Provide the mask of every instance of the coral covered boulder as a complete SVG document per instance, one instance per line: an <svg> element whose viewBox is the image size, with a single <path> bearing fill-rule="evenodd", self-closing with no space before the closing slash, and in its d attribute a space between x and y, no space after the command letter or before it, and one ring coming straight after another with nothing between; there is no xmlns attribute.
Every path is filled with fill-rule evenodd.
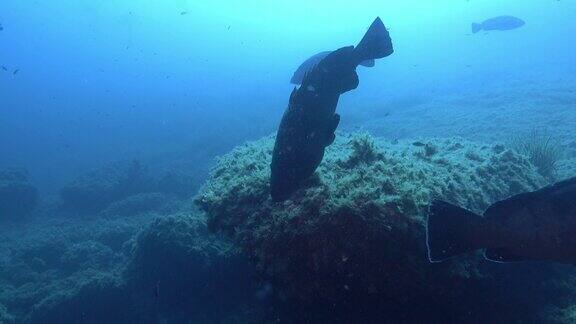
<svg viewBox="0 0 576 324"><path fill-rule="evenodd" d="M427 259L425 241L425 221L428 205L432 197L444 199L478 212L500 199L544 186L547 182L527 159L500 145L482 145L459 139L443 139L391 142L374 139L365 134L341 135L329 148L315 176L288 200L281 203L273 203L269 196L269 167L274 140L270 137L241 146L221 159L195 201L208 215L210 229L225 233L236 241L277 288L277 294L284 299L329 305L329 311L351 309L357 315L365 310L404 314L404 320L425 320L437 315L436 320L450 320L471 312L475 304L471 301L463 307L459 300L482 282L485 278L480 259L475 257L462 258L460 262L430 264ZM414 305L420 305L418 311L413 310ZM357 316L347 320L358 320Z"/></svg>
<svg viewBox="0 0 576 324"><path fill-rule="evenodd" d="M7 220L18 220L29 214L35 209L38 202L38 190L28 182L28 178L27 173L23 170L18 170L0 170L0 221Z"/></svg>

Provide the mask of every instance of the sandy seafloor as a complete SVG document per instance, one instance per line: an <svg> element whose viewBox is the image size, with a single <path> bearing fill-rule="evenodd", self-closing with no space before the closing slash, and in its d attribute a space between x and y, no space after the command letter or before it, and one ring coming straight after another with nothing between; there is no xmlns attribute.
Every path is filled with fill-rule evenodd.
<svg viewBox="0 0 576 324"><path fill-rule="evenodd" d="M58 211L58 197L45 197L28 223L6 223L0 226L0 322L40 322L51 319L65 318L71 322L94 321L82 317L83 310L77 316L77 310L87 306L74 301L74 294L78 294L96 278L108 277L122 278L125 267L133 258L138 233L157 217L163 218L167 215L196 214L191 211L190 196L168 205L120 217L103 217L101 212L77 218L74 213ZM557 164L557 180L576 176L576 77L532 82L513 82L448 96L433 94L421 94L399 98L367 107L359 107L355 120L345 118L357 107L343 107L341 131L360 130L389 139L410 139L419 140L431 137L462 137L469 140L486 143L507 143L513 137L535 130L548 134L563 147L563 159ZM254 290L245 293L255 295L254 300L244 297L237 307L230 307L226 311L233 310L242 315L225 317L229 322L239 321L256 316L250 310L250 302L261 303L268 287L255 284ZM196 322L217 322L223 320L204 314L197 316ZM156 288L152 284L143 295L152 297ZM70 317L58 317L63 313L71 313ZM215 292L226 293L225 288Z"/></svg>
<svg viewBox="0 0 576 324"><path fill-rule="evenodd" d="M483 87L446 96L435 94L417 94L398 98L382 103L359 108L359 113L365 120L347 124L344 119L345 129L366 131L374 136L396 139L458 136L475 142L492 143L508 143L516 136L528 136L532 130L546 136L550 136L552 140L563 147L563 160L558 163L559 178L575 176L576 150L576 78L566 77L547 78L541 81L541 76L535 75L522 81L489 82ZM348 107L346 113L352 114L356 107Z"/></svg>

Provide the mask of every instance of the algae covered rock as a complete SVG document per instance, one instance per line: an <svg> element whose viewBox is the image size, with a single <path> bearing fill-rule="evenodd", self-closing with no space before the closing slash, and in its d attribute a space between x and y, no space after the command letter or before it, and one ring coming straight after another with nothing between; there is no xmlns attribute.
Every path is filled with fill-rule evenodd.
<svg viewBox="0 0 576 324"><path fill-rule="evenodd" d="M557 178L560 180L576 177L576 158L569 158L571 159L567 159L561 160L559 161L557 167Z"/></svg>
<svg viewBox="0 0 576 324"><path fill-rule="evenodd" d="M136 234L151 221L151 217L144 215L137 218L94 219L41 218L9 231L0 231L0 303L7 307L11 315L16 318L16 323L118 323L114 314L102 310L121 311L123 316L135 306L126 297L129 292L121 292L124 288L121 272L131 256L130 248ZM117 304L123 300L127 301L122 304ZM139 322L127 320L122 322Z"/></svg>
<svg viewBox="0 0 576 324"><path fill-rule="evenodd" d="M0 305L0 323L4 324L8 324L15 323L15 318L9 314L6 308L6 307L1 304Z"/></svg>
<svg viewBox="0 0 576 324"><path fill-rule="evenodd" d="M140 303L154 305L156 311L170 317L176 322L198 321L203 322L219 322L222 316L229 315L232 309L248 301L253 295L251 284L251 266L230 243L209 233L204 220L201 216L180 213L156 219L153 223L140 233L136 242L134 254L126 273L132 291L151 292L140 296Z"/></svg>
<svg viewBox="0 0 576 324"><path fill-rule="evenodd" d="M548 316L543 319L551 323L576 323L576 305L571 305L565 308L560 308L556 307L550 310L547 314Z"/></svg>
<svg viewBox="0 0 576 324"><path fill-rule="evenodd" d="M112 164L104 168L98 169L79 178L61 189L60 194L63 206L68 209L79 212L96 212L104 209L114 202L135 194L153 191L155 184L154 179L148 175L145 167L137 161L130 162L120 162Z"/></svg>
<svg viewBox="0 0 576 324"><path fill-rule="evenodd" d="M152 211L169 213L177 202L190 197L193 191L197 189L199 181L190 174L179 170L169 170L158 176L153 176L146 166L136 160L129 162L117 162L91 172L79 177L64 187L60 191L61 204L64 209L83 214L92 214L102 212L102 216L132 216L139 213Z"/></svg>
<svg viewBox="0 0 576 324"><path fill-rule="evenodd" d="M10 169L8 170L0 170L0 221L9 220L19 220L31 213L36 208L38 201L38 190L28 182L28 176L26 171L17 169Z"/></svg>
<svg viewBox="0 0 576 324"><path fill-rule="evenodd" d="M174 196L156 192L149 193L141 193L127 197L118 201L113 202L105 209L100 213L108 217L121 217L132 216L143 213L148 213L152 212L169 214L170 212L178 209L179 205L179 201Z"/></svg>
<svg viewBox="0 0 576 324"><path fill-rule="evenodd" d="M133 311L129 293L127 292L121 279L115 275L96 271L88 271L81 274L82 278L67 285L63 283L60 288L32 308L26 322L35 323L119 323L128 322L133 319Z"/></svg>
<svg viewBox="0 0 576 324"><path fill-rule="evenodd" d="M425 221L428 205L432 197L447 200L480 213L493 202L515 194L536 189L547 183L527 159L500 145L483 145L455 138L392 142L374 139L365 134L340 135L334 144L328 147L324 160L313 177L290 200L274 204L269 197L269 167L274 140L270 137L244 145L221 158L195 201L207 213L210 228L225 233L236 241L277 288L278 295L288 299L334 305L345 313L348 306L357 313L367 309L411 314L410 320L423 320L430 316L445 320L459 318L454 309L459 309L461 317L472 310L473 302L458 306L458 300L486 278L476 257L462 258L460 262L429 264L425 244ZM411 311L412 305L422 305L418 312ZM441 311L455 305L450 314Z"/></svg>

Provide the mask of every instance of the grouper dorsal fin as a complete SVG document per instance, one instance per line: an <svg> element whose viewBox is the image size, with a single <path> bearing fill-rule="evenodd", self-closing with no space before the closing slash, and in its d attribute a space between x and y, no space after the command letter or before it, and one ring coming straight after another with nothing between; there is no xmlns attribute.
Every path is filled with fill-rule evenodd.
<svg viewBox="0 0 576 324"><path fill-rule="evenodd" d="M576 177L575 177L559 182L553 185L542 188L536 191L519 194L495 203L488 208L484 214L487 218L493 215L500 215L497 217L500 217L511 214L512 211L524 208L532 204L536 201L543 199L552 199L561 196L573 196L576 202Z"/></svg>
<svg viewBox="0 0 576 324"><path fill-rule="evenodd" d="M323 51L312 56L302 63L294 73L290 81L291 83L296 85L301 84L306 77L308 73L314 69L324 58L333 51Z"/></svg>

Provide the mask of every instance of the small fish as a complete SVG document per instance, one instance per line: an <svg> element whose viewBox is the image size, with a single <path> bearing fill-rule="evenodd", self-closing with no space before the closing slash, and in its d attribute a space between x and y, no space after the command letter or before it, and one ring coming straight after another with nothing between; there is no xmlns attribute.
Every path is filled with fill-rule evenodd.
<svg viewBox="0 0 576 324"><path fill-rule="evenodd" d="M4 29L3 25L1 23L0 25L0 31L3 31Z"/></svg>
<svg viewBox="0 0 576 324"><path fill-rule="evenodd" d="M512 16L500 16L492 18L486 20L481 23L472 23L471 28L473 34L477 33L482 30L487 31L495 30L502 31L510 30L515 29L522 27L525 23L522 19Z"/></svg>
<svg viewBox="0 0 576 324"><path fill-rule="evenodd" d="M179 13L181 14L179 15L183 15L181 16L186 15L187 15L188 12L187 11L183 11Z"/></svg>
<svg viewBox="0 0 576 324"><path fill-rule="evenodd" d="M549 261L576 265L576 176L551 186L532 192L520 194L491 205L481 216L443 201L436 200L431 203L427 226L427 243L430 262L439 262L457 255L483 249L488 260L499 262L530 261Z"/></svg>
<svg viewBox="0 0 576 324"><path fill-rule="evenodd" d="M418 147L422 147L426 145L425 143L418 141L414 142L413 141L412 145Z"/></svg>
<svg viewBox="0 0 576 324"><path fill-rule="evenodd" d="M160 281L157 281L157 282L154 288L154 296L156 300L157 298L157 301L160 297Z"/></svg>
<svg viewBox="0 0 576 324"><path fill-rule="evenodd" d="M13 72L13 76L14 75L18 74L20 70L19 69L15 69Z"/></svg>
<svg viewBox="0 0 576 324"><path fill-rule="evenodd" d="M5 66L1 66L2 70L4 71L8 71L8 68Z"/></svg>

